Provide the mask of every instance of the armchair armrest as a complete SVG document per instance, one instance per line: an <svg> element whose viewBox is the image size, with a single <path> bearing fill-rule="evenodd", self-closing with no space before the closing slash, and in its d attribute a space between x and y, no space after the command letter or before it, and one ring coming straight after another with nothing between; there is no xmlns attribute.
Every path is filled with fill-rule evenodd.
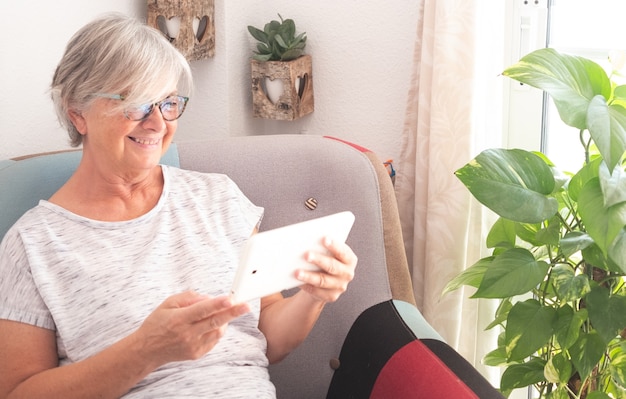
<svg viewBox="0 0 626 399"><path fill-rule="evenodd" d="M457 398L503 399L502 395L468 362L453 349L447 345L422 317L413 305L396 301L386 301L369 308L357 318L347 336L341 351L337 369L334 374L327 397L328 399L343 398L399 399L420 398ZM412 327L407 324L401 313L410 316ZM417 338L416 333L425 334L424 338Z"/></svg>

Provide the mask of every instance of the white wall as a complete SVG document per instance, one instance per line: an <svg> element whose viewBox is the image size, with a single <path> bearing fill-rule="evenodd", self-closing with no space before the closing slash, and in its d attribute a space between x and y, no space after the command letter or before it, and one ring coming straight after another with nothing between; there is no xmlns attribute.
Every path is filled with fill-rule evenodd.
<svg viewBox="0 0 626 399"><path fill-rule="evenodd" d="M176 140L180 142L198 138L280 133L331 135L358 143L378 153L380 157L398 159L416 29L417 7L414 1L375 2L323 0L297 2L286 0L255 1L249 0L216 0L216 56L210 59L192 62L196 84L195 93L184 116L180 122ZM0 0L0 12L3 17L3 33L0 38L0 159L28 153L68 148L66 133L58 127L47 90L54 70L71 35L82 25L104 12L119 11L145 19L147 9L145 0L28 0L14 1ZM249 76L249 60L254 44L246 29L247 25L263 26L265 22L278 18L277 13L295 20L299 31L307 31L308 38L306 52L312 55L315 97L315 112L295 121L277 121L252 118Z"/></svg>

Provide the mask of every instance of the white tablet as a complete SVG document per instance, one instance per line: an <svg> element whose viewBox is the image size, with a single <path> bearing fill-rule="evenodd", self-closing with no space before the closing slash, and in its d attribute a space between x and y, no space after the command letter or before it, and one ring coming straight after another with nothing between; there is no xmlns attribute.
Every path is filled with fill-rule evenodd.
<svg viewBox="0 0 626 399"><path fill-rule="evenodd" d="M346 211L254 234L248 241L241 252L240 263L231 290L231 294L235 302L243 302L262 297L302 285L302 282L295 278L295 271L299 269L317 270L317 266L307 262L304 257L307 251L327 253L322 243L323 238L327 236L336 241L345 242L354 222L355 217L352 212Z"/></svg>

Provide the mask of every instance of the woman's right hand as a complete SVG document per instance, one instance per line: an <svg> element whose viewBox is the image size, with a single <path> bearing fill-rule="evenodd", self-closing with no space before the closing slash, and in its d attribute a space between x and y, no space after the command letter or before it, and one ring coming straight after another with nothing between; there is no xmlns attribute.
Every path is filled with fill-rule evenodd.
<svg viewBox="0 0 626 399"><path fill-rule="evenodd" d="M149 315L135 334L143 353L155 362L155 368L172 361L193 360L198 359L214 348L224 334L228 323L234 319L250 311L247 304L234 304L230 298L225 296L211 298L194 292L185 292L167 298L158 308Z"/></svg>
<svg viewBox="0 0 626 399"><path fill-rule="evenodd" d="M88 397L119 398L153 370L169 362L196 359L207 353L217 344L224 333L229 322L250 310L246 304L234 305L228 297L211 298L191 292L185 292L168 298L154 311L149 315L138 330L102 351L79 362L59 367L55 331L7 320L0 320L0 398L11 397L83 398Z"/></svg>

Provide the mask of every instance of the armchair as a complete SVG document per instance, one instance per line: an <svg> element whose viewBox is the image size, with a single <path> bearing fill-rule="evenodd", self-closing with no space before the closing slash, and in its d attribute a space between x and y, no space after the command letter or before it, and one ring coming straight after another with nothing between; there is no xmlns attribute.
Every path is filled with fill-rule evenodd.
<svg viewBox="0 0 626 399"><path fill-rule="evenodd" d="M401 234L400 223L392 185L385 168L374 154L362 148L319 136L283 135L240 137L173 144L162 163L200 171L224 173L230 176L253 202L265 208L262 230L350 209L357 217L348 242L359 258L355 280L339 301L328 305L307 340L281 363L271 366L270 373L279 398L497 398L502 397L473 367L443 341L421 316L415 305ZM80 160L80 150L0 162L0 239L21 214L42 198L48 198L70 175Z"/></svg>

